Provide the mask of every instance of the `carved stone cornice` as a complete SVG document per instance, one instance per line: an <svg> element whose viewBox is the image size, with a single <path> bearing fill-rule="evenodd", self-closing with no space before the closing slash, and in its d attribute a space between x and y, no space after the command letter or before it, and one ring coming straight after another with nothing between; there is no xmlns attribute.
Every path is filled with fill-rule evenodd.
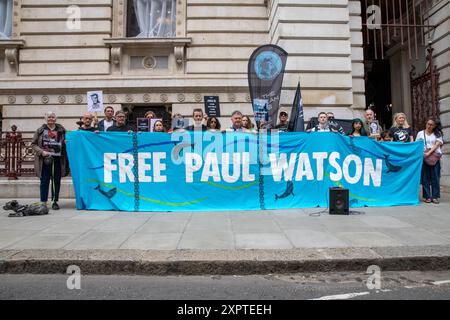
<svg viewBox="0 0 450 320"><path fill-rule="evenodd" d="M121 49L163 48L168 48L173 50L176 63L178 69L182 71L185 61L185 47L192 42L192 38L105 38L104 43L111 48L111 63L116 66L119 66L122 58L123 50Z"/></svg>
<svg viewBox="0 0 450 320"><path fill-rule="evenodd" d="M16 74L18 70L19 58L19 49L25 45L25 41L23 40L15 40L7 39L5 40L0 40L0 50L4 50L4 52L6 59L7 60L11 70L16 72Z"/></svg>

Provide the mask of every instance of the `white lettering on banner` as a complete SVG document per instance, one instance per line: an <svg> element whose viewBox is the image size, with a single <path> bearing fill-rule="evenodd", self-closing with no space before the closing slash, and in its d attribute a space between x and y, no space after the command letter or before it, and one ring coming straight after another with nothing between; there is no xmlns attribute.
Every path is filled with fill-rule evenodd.
<svg viewBox="0 0 450 320"><path fill-rule="evenodd" d="M134 182L134 175L132 171L134 164L134 159L132 154L128 154L122 153L118 155L119 167L119 179L120 183L124 183L126 182L126 178L127 176L130 182Z"/></svg>
<svg viewBox="0 0 450 320"><path fill-rule="evenodd" d="M343 170L344 178L347 182L351 184L355 184L358 183L361 178L362 174L362 164L361 159L357 156L352 154L347 156L344 160L343 165ZM354 162L356 168L355 173L353 177L350 176L350 171L349 173L351 162Z"/></svg>
<svg viewBox="0 0 450 320"><path fill-rule="evenodd" d="M357 184L362 180L364 186L381 187L383 159L361 158L354 154L347 155L342 161L340 152L314 152L312 153L290 153L288 159L288 153L269 153L268 156L270 165L267 169L275 182L288 181L323 181L325 176L335 183L343 180L350 184ZM251 157L250 152L236 153L218 153L210 152L206 154L204 158L199 154L187 151L184 156L185 183L194 183L194 173L199 173L198 182L224 182L232 184L239 181L246 182L255 182L255 173L250 173ZM144 152L138 154L138 168L139 182L148 183L162 183L167 182L167 177L164 173L166 166L165 160L168 155L164 152ZM134 158L132 153L105 153L103 161L104 165L104 183L113 183L113 174L115 171L120 183L134 182Z"/></svg>
<svg viewBox="0 0 450 320"><path fill-rule="evenodd" d="M117 154L115 153L105 153L104 156L104 182L107 183L111 183L112 181L112 171L118 170L117 169L117 165L113 164L112 165L112 161L117 159Z"/></svg>
<svg viewBox="0 0 450 320"><path fill-rule="evenodd" d="M133 171L134 165L134 159L133 154L125 153L104 153L104 183L113 183L113 172L118 171L119 183L134 182L135 178ZM161 173L166 170L166 164L162 162L166 157L166 152L155 152L153 153L138 153L138 172L139 182L154 182L156 183L167 182L167 177ZM148 163L151 158L153 160L152 164Z"/></svg>
<svg viewBox="0 0 450 320"><path fill-rule="evenodd" d="M167 178L165 175L161 175L161 172L166 170L166 164L161 162L161 160L166 159L166 153L162 152L155 152L153 155L153 176L154 182L167 182Z"/></svg>
<svg viewBox="0 0 450 320"><path fill-rule="evenodd" d="M295 178L296 181L302 181L304 175L305 177L306 175L307 180L314 180L314 177L309 157L310 156L306 153L300 153L299 155L299 159L297 168L297 172Z"/></svg>
<svg viewBox="0 0 450 320"><path fill-rule="evenodd" d="M254 174L250 174L250 161L251 161L250 157L250 153L246 153L248 152L242 154L242 163L243 169L242 167L243 182L250 182L255 181L255 176Z"/></svg>
<svg viewBox="0 0 450 320"><path fill-rule="evenodd" d="M281 153L277 162L276 154L272 153L269 156L272 172L273 177L275 182L280 182L282 178L282 174L284 173L284 181L292 181L292 178L295 167L297 156L298 155L294 153L290 154L289 164L287 161L287 153Z"/></svg>
<svg viewBox="0 0 450 320"><path fill-rule="evenodd" d="M370 178L372 178L373 183L374 187L380 187L381 185L381 178L382 168L383 164L381 159L377 159L376 162L376 167L375 169L371 158L365 158L364 163L364 180L363 185L366 186L370 186Z"/></svg>
<svg viewBox="0 0 450 320"><path fill-rule="evenodd" d="M316 179L319 181L323 181L324 170L323 169L323 164L324 160L328 157L328 153L326 152L314 152L313 155L313 157L316 161L317 171L317 175Z"/></svg>
<svg viewBox="0 0 450 320"><path fill-rule="evenodd" d="M145 160L147 159L151 159L151 153L139 153L138 156L138 168L139 182L151 182L151 178L150 176L146 176L146 171L150 171L151 169L151 165L146 163Z"/></svg>
<svg viewBox="0 0 450 320"><path fill-rule="evenodd" d="M295 181L302 181L304 177L308 180L324 181L324 169L327 163L332 168L329 172L329 177L331 181L339 182L343 179L350 184L357 184L363 176L363 185L368 187L372 183L374 187L380 187L382 174L383 160L377 159L374 167L373 159L369 158L364 158L364 165L363 167L361 158L356 155L351 154L346 157L341 165L338 161L341 157L340 153L334 151L329 155L325 152L313 152L312 157L315 161L316 174L315 178L311 163L309 153L290 154L290 158L288 162L286 153L277 154L273 153L269 154L273 179L275 182L286 181L292 181L293 172L298 157L297 169L295 177ZM328 163L326 161L328 158Z"/></svg>
<svg viewBox="0 0 450 320"><path fill-rule="evenodd" d="M207 155L206 153L206 158L203 171L202 170L201 181L203 182L207 182L211 176L213 178L214 182L219 182L221 181L217 156L215 153L208 153Z"/></svg>
<svg viewBox="0 0 450 320"><path fill-rule="evenodd" d="M336 173L330 172L330 180L335 181L340 181L342 178L342 171L341 167L337 162L340 158L340 154L337 152L332 152L330 155L329 159L329 163L336 171Z"/></svg>
<svg viewBox="0 0 450 320"><path fill-rule="evenodd" d="M198 171L201 169L203 161L201 156L195 153L186 153L185 158L185 166L186 182L189 183L193 183L193 173Z"/></svg>

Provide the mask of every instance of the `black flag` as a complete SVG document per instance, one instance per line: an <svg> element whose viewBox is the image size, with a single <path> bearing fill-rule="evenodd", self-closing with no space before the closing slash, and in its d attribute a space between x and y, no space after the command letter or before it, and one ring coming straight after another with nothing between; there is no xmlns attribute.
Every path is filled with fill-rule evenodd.
<svg viewBox="0 0 450 320"><path fill-rule="evenodd" d="M297 87L293 104L292 109L291 117L289 122L288 131L291 132L301 132L305 131L304 124L303 99L302 101L302 99L300 86L300 82L298 82L298 86Z"/></svg>
<svg viewBox="0 0 450 320"><path fill-rule="evenodd" d="M275 45L265 45L256 49L252 54L249 60L248 69L248 75L249 87L255 119L259 128L262 121L265 125L265 128L270 129L275 127L277 120L278 111L279 107L281 90L286 62L288 54L285 50Z"/></svg>

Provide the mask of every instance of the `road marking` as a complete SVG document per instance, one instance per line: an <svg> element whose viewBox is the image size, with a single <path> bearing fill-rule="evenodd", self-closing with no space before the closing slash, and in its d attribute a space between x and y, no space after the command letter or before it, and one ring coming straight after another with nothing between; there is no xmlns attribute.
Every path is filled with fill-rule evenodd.
<svg viewBox="0 0 450 320"><path fill-rule="evenodd" d="M308 299L311 300L340 300L351 299L360 296L368 295L371 293L369 292L362 292L358 293L350 293L346 294L334 295L326 296L315 299Z"/></svg>
<svg viewBox="0 0 450 320"><path fill-rule="evenodd" d="M431 283L434 285L449 284L450 282L450 280L444 280L442 281L435 281Z"/></svg>

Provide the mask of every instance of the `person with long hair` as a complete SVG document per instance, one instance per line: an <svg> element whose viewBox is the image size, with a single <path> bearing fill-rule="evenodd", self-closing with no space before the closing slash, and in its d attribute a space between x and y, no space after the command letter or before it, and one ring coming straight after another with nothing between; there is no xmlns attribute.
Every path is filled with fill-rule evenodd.
<svg viewBox="0 0 450 320"><path fill-rule="evenodd" d="M393 141L402 142L412 142L414 141L413 132L409 125L407 121L406 116L404 113L395 113L393 119L393 124L389 131L389 134L393 137Z"/></svg>
<svg viewBox="0 0 450 320"><path fill-rule="evenodd" d="M421 180L423 192L423 197L425 202L438 204L440 196L440 174L441 168L440 159L442 155L441 147L443 144L443 134L440 120L433 118L428 118L425 125L425 129L421 131L417 134L416 141L423 141L424 147L424 160L422 168Z"/></svg>
<svg viewBox="0 0 450 320"><path fill-rule="evenodd" d="M40 201L43 206L47 206L48 199L50 180L52 183L51 193L52 197L52 209L56 210L60 209L58 203L62 176L66 176L69 171L68 162L65 147L65 141L66 129L61 125L56 123L57 117L54 112L50 111L45 114L45 122L35 133L31 144L32 148L35 152L35 161L34 166L36 175L40 178Z"/></svg>
<svg viewBox="0 0 450 320"><path fill-rule="evenodd" d="M163 122L160 120L158 120L154 122L153 131L154 132L166 132L165 128L164 127Z"/></svg>
<svg viewBox="0 0 450 320"><path fill-rule="evenodd" d="M213 116L208 118L206 126L208 131L220 131L221 127L221 125L219 119L216 117Z"/></svg>
<svg viewBox="0 0 450 320"><path fill-rule="evenodd" d="M254 124L252 122L249 116L245 115L242 118L242 125L245 130L245 131L250 132L255 132L257 131Z"/></svg>
<svg viewBox="0 0 450 320"><path fill-rule="evenodd" d="M364 124L362 120L358 118L357 118L352 121L351 128L348 134L350 136L367 136L367 133L364 127Z"/></svg>

